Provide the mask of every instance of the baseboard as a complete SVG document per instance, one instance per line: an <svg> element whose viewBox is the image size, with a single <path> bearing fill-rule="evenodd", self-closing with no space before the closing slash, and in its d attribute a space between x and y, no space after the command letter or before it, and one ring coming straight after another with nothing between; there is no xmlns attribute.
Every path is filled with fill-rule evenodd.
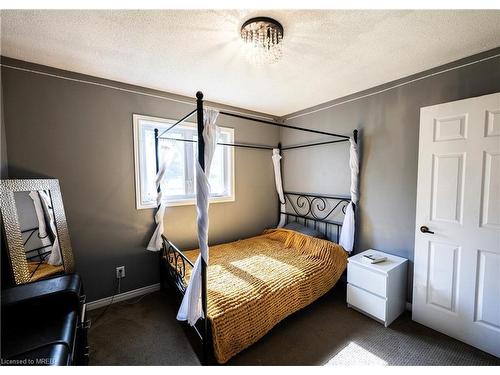
<svg viewBox="0 0 500 375"><path fill-rule="evenodd" d="M157 283L144 287L118 294L113 298L112 296L104 298L87 303L87 309L88 311L100 308L105 306L109 304L113 299L113 303L121 302L126 300L160 290L160 283ZM412 311L412 305L410 302L406 302L405 306L405 310Z"/></svg>
<svg viewBox="0 0 500 375"><path fill-rule="evenodd" d="M112 302L116 303L127 300L132 298L141 296L152 292L160 290L160 283L147 286L118 294L114 296L107 297L100 299L87 303L87 309L88 311L100 308L106 306Z"/></svg>

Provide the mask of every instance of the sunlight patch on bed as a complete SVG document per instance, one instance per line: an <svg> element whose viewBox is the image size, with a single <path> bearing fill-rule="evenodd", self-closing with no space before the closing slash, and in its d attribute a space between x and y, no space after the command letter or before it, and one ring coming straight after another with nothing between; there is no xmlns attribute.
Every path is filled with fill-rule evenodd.
<svg viewBox="0 0 500 375"><path fill-rule="evenodd" d="M377 365L381 366L388 365L386 361L380 358L357 344L351 341L349 344L327 362L323 366L335 366L358 365Z"/></svg>
<svg viewBox="0 0 500 375"><path fill-rule="evenodd" d="M210 290L219 294L224 295L233 294L233 288L242 293L250 291L255 289L250 280L243 275L232 272L223 265L213 265L210 269ZM232 288L228 288L228 282L232 287Z"/></svg>
<svg viewBox="0 0 500 375"><path fill-rule="evenodd" d="M298 277L304 275L304 271L288 263L280 261L275 258L259 254L236 261L230 263L232 265L251 275L255 278L261 281L266 282L272 281L272 280L282 276L287 276L291 277L292 275Z"/></svg>

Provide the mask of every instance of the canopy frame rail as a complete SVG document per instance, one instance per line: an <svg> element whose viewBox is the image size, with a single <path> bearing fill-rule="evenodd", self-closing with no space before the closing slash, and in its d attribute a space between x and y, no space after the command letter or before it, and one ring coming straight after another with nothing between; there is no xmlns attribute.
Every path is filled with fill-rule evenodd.
<svg viewBox="0 0 500 375"><path fill-rule="evenodd" d="M296 126L284 124L272 121L260 119L255 117L238 114L226 111L220 110L219 114L255 122L261 124L271 125L282 128L317 134L338 138L341 138L332 141L316 142L306 144L298 145L283 146L281 150L286 150L330 144L344 142L349 140L351 136L334 133L316 129L304 128ZM162 139L169 139L162 136L178 125L181 124L194 114L203 109L203 106L199 107L198 96L197 97L197 107L161 133L156 133L154 137ZM223 146L228 146L243 147L260 149L267 148L272 149L276 147L264 145L248 145L242 146L236 143L232 144L227 143ZM356 142L357 140L357 130L354 130L354 136ZM184 141L188 142L189 140L172 139L176 141ZM203 94L200 92L202 96L203 99Z"/></svg>
<svg viewBox="0 0 500 375"><path fill-rule="evenodd" d="M324 131L315 129L303 128L295 126L282 124L280 123L260 119L249 116L242 115L224 111L219 111L219 114L238 118L253 121L264 124L271 125L279 127L318 134L347 139L351 138L346 135L338 134Z"/></svg>
<svg viewBox="0 0 500 375"><path fill-rule="evenodd" d="M189 113L175 123L158 135L156 135L156 138L160 138L161 136L165 134L178 125L182 123L190 117L195 113L197 112L197 109L195 109Z"/></svg>
<svg viewBox="0 0 500 375"><path fill-rule="evenodd" d="M254 117L220 110L219 114L251 121L262 124L270 125L283 128L318 134L334 137L336 137L348 140L351 137L346 135L328 132L321 130L305 128L294 126L261 119ZM157 136L160 137L178 125L182 123L190 117L199 110L197 101L197 108L190 112L168 128Z"/></svg>
<svg viewBox="0 0 500 375"><path fill-rule="evenodd" d="M218 142L217 145L224 146L232 147L245 148L259 149L268 150L272 150L277 147L265 145L250 144L244 143L230 143ZM197 143L199 141L188 139L175 138L163 137L159 137L159 139L176 141L181 142L193 143Z"/></svg>
<svg viewBox="0 0 500 375"><path fill-rule="evenodd" d="M276 147L268 145L251 144L243 143L230 143L218 142L217 145L224 146L240 148L245 148L265 150L272 150L280 147ZM330 144L345 142L349 142L349 139L340 139L342 140L337 140L321 142L317 142L306 144L295 145L287 146L282 146L280 151L286 151L296 149L316 146L320 146ZM199 141L189 139L185 139L168 137L158 137L158 139L175 141L179 142L196 143Z"/></svg>
<svg viewBox="0 0 500 375"><path fill-rule="evenodd" d="M302 148L318 146L324 145L338 143L347 142L350 140L348 139L342 139L340 140L327 141L321 142L317 142L305 144L294 145L286 146L282 146L281 151L285 151Z"/></svg>

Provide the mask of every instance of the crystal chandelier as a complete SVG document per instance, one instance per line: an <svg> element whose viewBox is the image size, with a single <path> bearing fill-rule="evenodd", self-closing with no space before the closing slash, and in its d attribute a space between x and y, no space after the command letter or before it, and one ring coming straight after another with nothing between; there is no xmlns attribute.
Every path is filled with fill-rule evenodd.
<svg viewBox="0 0 500 375"><path fill-rule="evenodd" d="M256 65L271 64L276 62L282 57L282 51L283 27L279 22L271 18L265 17L258 17L256 18L251 18L242 25L241 30L241 37L244 43L248 57L252 63Z"/></svg>

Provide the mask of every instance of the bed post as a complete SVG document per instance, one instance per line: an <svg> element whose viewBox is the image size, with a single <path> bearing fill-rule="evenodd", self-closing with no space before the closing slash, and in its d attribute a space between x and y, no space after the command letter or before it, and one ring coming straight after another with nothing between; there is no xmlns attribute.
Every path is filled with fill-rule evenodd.
<svg viewBox="0 0 500 375"><path fill-rule="evenodd" d="M278 199L280 204L278 204L278 223L280 222L281 214L281 203L282 203L280 198L278 194ZM278 152L281 157L282 155L282 145L280 141L278 144ZM285 216L285 225L289 217ZM280 167L280 175L281 173L281 165Z"/></svg>
<svg viewBox="0 0 500 375"><path fill-rule="evenodd" d="M158 129L156 128L154 129L155 145L155 152L156 174L158 174L159 170L159 148ZM160 185L158 185L157 190L158 194L160 191Z"/></svg>
<svg viewBox="0 0 500 375"><path fill-rule="evenodd" d="M209 344L207 301L207 265L204 259L201 257L201 267L202 289L201 293L202 303L202 310L204 315L203 326L203 354L202 363L206 365L209 361L208 354L208 342ZM203 93L199 90L196 94L197 102L197 122L198 144L198 161L204 172L205 169L204 151L205 145L203 135L204 126L203 121Z"/></svg>
<svg viewBox="0 0 500 375"><path fill-rule="evenodd" d="M359 130L355 129L353 131L353 138L355 143L358 144L358 131ZM355 213L356 211L356 206L353 202L353 209Z"/></svg>
<svg viewBox="0 0 500 375"><path fill-rule="evenodd" d="M155 150L155 168L156 172L155 177L158 175L159 169L159 131L156 127L154 130ZM164 247L162 244L162 248L159 252L160 264L160 275L162 274L161 259L164 251ZM161 190L160 184L158 184L157 189L157 194L160 194ZM158 204L156 209L155 216L156 214L160 207L160 204ZM163 280L163 277L161 277L161 280ZM156 223L156 218L155 221Z"/></svg>

